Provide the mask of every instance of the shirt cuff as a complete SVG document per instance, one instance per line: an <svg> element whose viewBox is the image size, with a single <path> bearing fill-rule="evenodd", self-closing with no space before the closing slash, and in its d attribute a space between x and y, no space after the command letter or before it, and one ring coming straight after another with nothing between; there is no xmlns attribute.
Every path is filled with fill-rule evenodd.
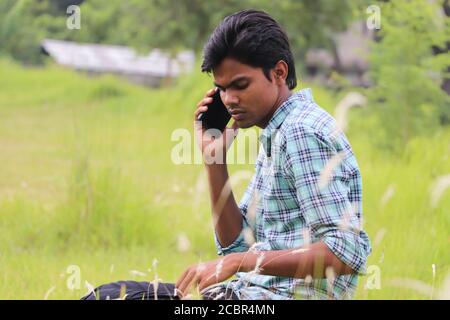
<svg viewBox="0 0 450 320"><path fill-rule="evenodd" d="M362 240L361 236L352 232L336 231L332 235L328 235L324 238L322 240L328 247L332 252L335 255L344 263L353 269L359 275L366 275L366 262L370 249L361 243L363 239Z"/></svg>
<svg viewBox="0 0 450 320"><path fill-rule="evenodd" d="M245 232L244 232L248 227L249 229L249 225L244 215L243 218L242 223L242 227L241 231L235 240L229 245L225 247L221 245L218 239L216 232L214 230L214 238L217 249L217 254L220 255L226 255L235 252L243 252L248 251L249 247L249 246L246 241L245 236Z"/></svg>

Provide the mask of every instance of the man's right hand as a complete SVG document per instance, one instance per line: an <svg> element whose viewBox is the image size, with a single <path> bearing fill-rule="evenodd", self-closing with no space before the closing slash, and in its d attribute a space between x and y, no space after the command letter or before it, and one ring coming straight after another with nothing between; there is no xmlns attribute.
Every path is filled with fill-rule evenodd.
<svg viewBox="0 0 450 320"><path fill-rule="evenodd" d="M242 216L239 208L235 200L230 186L226 163L226 152L236 136L238 132L238 127L235 121L231 128L225 128L224 133L213 130L212 134L216 139L211 136L211 132L202 127L202 122L197 120L200 113L207 111L209 105L213 100L213 96L217 89L215 88L206 92L205 97L198 103L197 108L194 114L194 125L195 137L202 154L206 167L208 178L214 227L219 241L226 246L232 243L237 237L242 229ZM223 165L213 165L215 164L225 164Z"/></svg>
<svg viewBox="0 0 450 320"><path fill-rule="evenodd" d="M207 91L205 97L197 104L197 108L194 114L194 130L197 144L201 151L205 164L226 164L226 152L234 140L238 133L238 126L236 122L233 123L231 127L226 127L223 133L221 133L215 129L206 130L202 125L201 121L197 120L200 113L206 112L208 110L208 106L213 100L213 96L218 88L214 88Z"/></svg>

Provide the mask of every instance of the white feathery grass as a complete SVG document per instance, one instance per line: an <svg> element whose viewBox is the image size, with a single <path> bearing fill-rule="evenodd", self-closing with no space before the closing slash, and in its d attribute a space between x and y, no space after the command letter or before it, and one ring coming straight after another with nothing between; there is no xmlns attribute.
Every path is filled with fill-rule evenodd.
<svg viewBox="0 0 450 320"><path fill-rule="evenodd" d="M248 251L250 252L254 252L257 251L257 247L260 245L264 244L264 242L256 242L251 246L250 247Z"/></svg>
<svg viewBox="0 0 450 320"><path fill-rule="evenodd" d="M389 281L388 280L388 284L392 286L406 288L411 289L424 295L429 296L432 294L433 290L432 286L422 281L414 279L404 278L394 278Z"/></svg>
<svg viewBox="0 0 450 320"><path fill-rule="evenodd" d="M188 237L187 236L184 232L182 232L177 235L177 249L178 251L183 253L189 251L190 247L191 249L191 244Z"/></svg>
<svg viewBox="0 0 450 320"><path fill-rule="evenodd" d="M356 220L357 221L358 220L356 215L358 208L359 203L353 202L350 206L349 205L343 214L343 215L339 224L339 229L342 230L348 230L352 231L357 234L360 232L360 227L355 227L352 222Z"/></svg>
<svg viewBox="0 0 450 320"><path fill-rule="evenodd" d="M256 262L255 267L250 273L252 273L259 274L261 271L262 270L261 265L263 261L265 256L264 252L260 252L258 255Z"/></svg>
<svg viewBox="0 0 450 320"><path fill-rule="evenodd" d="M258 192L255 188L252 194L252 196L247 212L247 219L250 225L254 226L256 222L257 209L260 202L260 197Z"/></svg>
<svg viewBox="0 0 450 320"><path fill-rule="evenodd" d="M384 193L380 201L381 205L382 206L384 207L394 195L395 193L395 189L394 185L390 184Z"/></svg>
<svg viewBox="0 0 450 320"><path fill-rule="evenodd" d="M440 290L437 298L441 300L450 300L450 272L445 279L442 286Z"/></svg>
<svg viewBox="0 0 450 320"><path fill-rule="evenodd" d="M206 265L203 263L198 263L196 269L196 274L198 274L205 270L206 269Z"/></svg>
<svg viewBox="0 0 450 320"><path fill-rule="evenodd" d="M248 182L252 177L253 176L253 172L249 170L241 170L234 172L230 177L230 182L233 187L237 185L242 181Z"/></svg>
<svg viewBox="0 0 450 320"><path fill-rule="evenodd" d="M156 300L158 300L158 297L157 292L159 283L161 279L158 278L157 271L158 260L155 257L152 263L152 268L154 271L154 279L151 283L153 284L154 294L155 301Z"/></svg>
<svg viewBox="0 0 450 320"><path fill-rule="evenodd" d="M224 294L226 293L222 292L218 294L213 300L218 300L226 295Z"/></svg>
<svg viewBox="0 0 450 320"><path fill-rule="evenodd" d="M245 243L249 246L253 245L256 242L253 231L251 228L247 227L243 230L244 239Z"/></svg>
<svg viewBox="0 0 450 320"><path fill-rule="evenodd" d="M216 283L204 288L199 293L203 295L207 292L210 293L216 293L221 290L223 289L222 285ZM226 289L226 292L229 288L231 281L229 281L228 280L225 291ZM238 281L240 281L239 279Z"/></svg>
<svg viewBox="0 0 450 320"><path fill-rule="evenodd" d="M304 228L301 230L303 241L303 246L306 247L310 245L311 243L311 232L309 228Z"/></svg>
<svg viewBox="0 0 450 320"><path fill-rule="evenodd" d="M318 181L318 185L319 189L322 189L328 185L332 178L333 173L336 168L345 158L345 152L341 151L340 151L331 158L324 167L321 172Z"/></svg>
<svg viewBox="0 0 450 320"><path fill-rule="evenodd" d="M214 284L212 285L211 285L201 290L201 292L202 294L207 291L211 293L215 293L221 290L221 287L219 286L216 285L218 284Z"/></svg>
<svg viewBox="0 0 450 320"><path fill-rule="evenodd" d="M240 170L231 175L224 185L212 211L216 214L213 217L214 228L216 226L219 218L217 215L221 212L232 191L232 186L234 186L243 180L247 181L252 178L253 173L248 170Z"/></svg>
<svg viewBox="0 0 450 320"><path fill-rule="evenodd" d="M292 256L294 254L307 252L310 250L307 248L301 248L293 250L291 252Z"/></svg>
<svg viewBox="0 0 450 320"><path fill-rule="evenodd" d="M172 191L175 193L179 193L181 190L180 186L178 184L174 183L173 183L172 187Z"/></svg>
<svg viewBox="0 0 450 320"><path fill-rule="evenodd" d="M56 288L56 286L51 286L53 287L50 287L47 291L44 296L44 300L48 300L48 299L50 295Z"/></svg>
<svg viewBox="0 0 450 320"><path fill-rule="evenodd" d="M134 276L146 277L147 275L147 274L138 270L130 270L129 273Z"/></svg>
<svg viewBox="0 0 450 320"><path fill-rule="evenodd" d="M430 285L421 281L413 279L395 278L388 283L393 286L401 287L411 289L416 291L424 295L429 296L432 300L434 297L434 284ZM446 277L439 289L436 298L440 300L450 300L450 272ZM435 264L432 265L433 278L434 280L435 272Z"/></svg>
<svg viewBox="0 0 450 320"><path fill-rule="evenodd" d="M441 176L436 179L431 189L431 204L432 208L436 208L438 205L440 200L444 193L446 189L450 187L450 173L449 175Z"/></svg>
<svg viewBox="0 0 450 320"><path fill-rule="evenodd" d="M88 290L86 294L84 295L90 295L88 294L93 293L96 298L97 298L95 291L95 287L87 281L85 281L85 286L87 289Z"/></svg>
<svg viewBox="0 0 450 320"><path fill-rule="evenodd" d="M126 292L126 284L122 284L120 288L120 291L119 298L113 300L125 300L128 295Z"/></svg>
<svg viewBox="0 0 450 320"><path fill-rule="evenodd" d="M375 247L379 246L383 239L386 233L387 232L385 228L382 228L378 230L375 236L373 244L373 247Z"/></svg>
<svg viewBox="0 0 450 320"><path fill-rule="evenodd" d="M436 272L436 268L435 264L432 264L432 292L430 298L430 299L434 299L433 298L435 283Z"/></svg>
<svg viewBox="0 0 450 320"><path fill-rule="evenodd" d="M384 261L384 249L381 253L380 258L378 262L380 263L378 264L382 264Z"/></svg>
<svg viewBox="0 0 450 320"><path fill-rule="evenodd" d="M335 109L335 113L334 113L337 124L337 130L344 132L347 127L348 112L352 107L361 106L365 106L367 103L367 98L360 93L356 92L349 92L344 98L340 100Z"/></svg>
<svg viewBox="0 0 450 320"><path fill-rule="evenodd" d="M164 199L164 194L162 193L158 193L153 197L155 198L153 200L155 204L162 203Z"/></svg>
<svg viewBox="0 0 450 320"><path fill-rule="evenodd" d="M333 268L331 267L327 267L325 270L325 274L327 281L327 291L329 298L333 298L333 285L336 278L336 274Z"/></svg>
<svg viewBox="0 0 450 320"><path fill-rule="evenodd" d="M313 281L313 279L312 275L308 274L305 278L304 281L306 285L310 285Z"/></svg>
<svg viewBox="0 0 450 320"><path fill-rule="evenodd" d="M215 229L219 219L219 215L221 212L228 198L231 193L231 186L230 179L228 179L222 189L218 199L217 200L213 208L213 223Z"/></svg>
<svg viewBox="0 0 450 320"><path fill-rule="evenodd" d="M215 271L215 275L216 279L218 279L222 271L223 267L224 259L221 259L217 265L216 266Z"/></svg>
<svg viewBox="0 0 450 320"><path fill-rule="evenodd" d="M207 177L206 172L204 169L199 175L197 178L196 183L194 189L194 198L193 200L194 208L198 207L202 201L205 201L205 195L207 192Z"/></svg>
<svg viewBox="0 0 450 320"><path fill-rule="evenodd" d="M335 281L334 280L336 279L336 274L333 267L327 267L325 271L326 278L330 284L331 283Z"/></svg>

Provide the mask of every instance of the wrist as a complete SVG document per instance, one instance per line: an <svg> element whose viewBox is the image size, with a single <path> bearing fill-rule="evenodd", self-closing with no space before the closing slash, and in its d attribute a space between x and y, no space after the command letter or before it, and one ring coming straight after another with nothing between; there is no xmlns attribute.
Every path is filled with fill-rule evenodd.
<svg viewBox="0 0 450 320"><path fill-rule="evenodd" d="M251 267L251 262L247 253L248 252L239 252L237 253L230 253L228 256L230 260L230 262L235 272L247 272L253 269Z"/></svg>
<svg viewBox="0 0 450 320"><path fill-rule="evenodd" d="M222 172L227 172L227 164L225 163L219 164L221 163L207 163L205 162L204 164L206 169L208 173L215 172L219 172L224 173Z"/></svg>
<svg viewBox="0 0 450 320"><path fill-rule="evenodd" d="M210 156L212 155L203 154L202 159L203 157L203 163L204 163L206 167L215 166L226 166L226 155L221 155L220 157Z"/></svg>

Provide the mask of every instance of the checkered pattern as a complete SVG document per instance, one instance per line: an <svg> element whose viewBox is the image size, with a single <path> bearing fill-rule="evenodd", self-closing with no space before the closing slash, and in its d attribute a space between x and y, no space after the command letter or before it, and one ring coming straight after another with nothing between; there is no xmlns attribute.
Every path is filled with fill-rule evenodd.
<svg viewBox="0 0 450 320"><path fill-rule="evenodd" d="M361 229L362 211L362 184L359 168L349 143L343 132L337 129L335 120L315 103L310 89L303 89L293 94L276 111L260 137L261 144L254 175L239 205L243 218L243 231L233 243L227 247L222 247L214 233L215 241L220 256L233 252L243 252L249 250L276 250L297 248L319 241L324 242L334 254L360 274L364 274L366 260L371 251L370 242L366 233ZM262 275L242 272L237 274L237 278L222 285L232 288L241 299L350 299L357 284L357 274L338 276L333 279L320 279L314 280ZM246 235L250 230L257 242L250 247Z"/></svg>

